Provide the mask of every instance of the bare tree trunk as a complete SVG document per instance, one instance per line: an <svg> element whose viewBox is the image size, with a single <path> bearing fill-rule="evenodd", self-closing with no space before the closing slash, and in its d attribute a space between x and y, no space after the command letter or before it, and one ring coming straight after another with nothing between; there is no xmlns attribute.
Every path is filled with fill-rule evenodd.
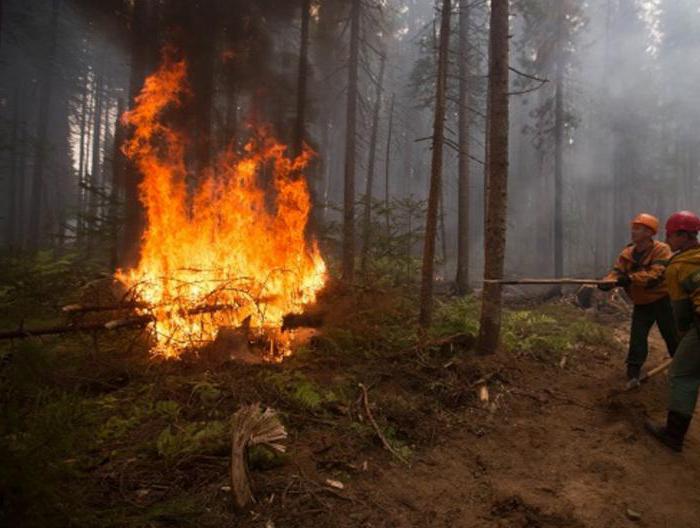
<svg viewBox="0 0 700 528"><path fill-rule="evenodd" d="M121 116L124 110L124 104L123 99L119 98L117 102L117 114L114 127L114 134L112 150L112 179L111 184L109 209L107 214L110 223L111 245L110 263L113 268L116 268L118 264L118 239L120 219L118 206L120 202L121 196L120 190L123 189L123 181L124 169L126 165L126 160L121 150L125 135L124 127L121 122Z"/></svg>
<svg viewBox="0 0 700 528"><path fill-rule="evenodd" d="M502 279L503 274L506 239L506 226L509 118L508 95L509 71L509 0L492 0L490 29L489 86L490 115L488 125L489 144L488 153L488 181L484 279ZM483 354L494 353L499 345L502 311L501 285L486 282L483 289L480 328L476 349Z"/></svg>
<svg viewBox="0 0 700 528"><path fill-rule="evenodd" d="M376 88L375 100L370 141L370 147L368 159L368 168L364 201L363 222L363 242L361 258L361 271L363 275L366 273L368 255L371 239L371 213L377 145L383 86L386 61L386 56L382 55L380 61L380 70Z"/></svg>
<svg viewBox="0 0 700 528"><path fill-rule="evenodd" d="M563 54L560 50L557 54L556 64L554 124L554 159L554 268L555 279L563 276L564 259L563 242L563 161L564 135L564 99L563 95L564 85L564 73ZM561 46L562 26L565 22L563 15L563 8L559 5L558 32L559 36L558 40Z"/></svg>
<svg viewBox="0 0 700 528"><path fill-rule="evenodd" d="M445 200L444 187L441 187L440 199L439 204L439 222L440 232L441 250L443 268L446 264L447 260L447 234L445 218Z"/></svg>
<svg viewBox="0 0 700 528"><path fill-rule="evenodd" d="M564 126L563 123L564 118L563 113L563 83L557 72L555 103L555 123L554 127L555 141L554 180L554 274L555 278L559 278L563 276L564 259L563 248L563 147L564 140L563 135Z"/></svg>
<svg viewBox="0 0 700 528"><path fill-rule="evenodd" d="M2 47L2 35L4 27L3 22L4 0L0 0L0 50Z"/></svg>
<svg viewBox="0 0 700 528"><path fill-rule="evenodd" d="M212 113L214 94L214 76L215 44L218 40L218 25L210 22L221 16L219 2L181 2L179 7L175 7L176 10L183 9L185 16L189 18L184 25L188 28L184 40L184 51L192 57L188 64L188 72L193 94L191 100L192 110L189 114L194 134L192 167L194 171L191 175L195 182L202 178L206 170L211 166L212 150ZM171 4L177 5L177 2L165 2Z"/></svg>
<svg viewBox="0 0 700 528"><path fill-rule="evenodd" d="M458 169L458 206L457 267L456 284L458 294L463 295L469 291L469 267L470 261L469 248L470 214L469 205L470 191L469 186L470 172L469 168L470 136L468 111L469 101L469 81L468 77L471 73L468 37L469 13L469 4L472 0L460 0L459 15L459 98L458 121L459 148Z"/></svg>
<svg viewBox="0 0 700 528"><path fill-rule="evenodd" d="M439 201L440 201L444 137L444 125L446 109L446 92L448 61L451 11L451 0L443 0L441 17L435 109L433 129L431 171L430 185L426 223L421 280L420 307L419 324L424 330L430 326L432 317L434 263Z"/></svg>
<svg viewBox="0 0 700 528"><path fill-rule="evenodd" d="M356 121L358 90L359 48L360 30L361 0L352 0L348 92L346 126L345 160L344 175L344 199L342 277L347 282L352 282L354 278L355 240L355 228L354 224L355 208Z"/></svg>
<svg viewBox="0 0 700 528"><path fill-rule="evenodd" d="M49 28L49 36L42 69L42 81L40 93L36 140L35 156L31 187L29 226L28 230L29 246L32 250L41 246L43 211L45 186L44 177L44 170L48 153L48 125L53 86L53 77L58 28L59 0L53 0Z"/></svg>
<svg viewBox="0 0 700 528"><path fill-rule="evenodd" d="M330 146L330 120L326 121L325 118L322 124L322 135L321 139L322 151L327 153L325 157L320 161L321 165L321 177L319 194L322 198L322 204L320 210L320 225L325 225L327 220L329 193L331 174L331 169L335 160L332 154L332 150Z"/></svg>
<svg viewBox="0 0 700 528"><path fill-rule="evenodd" d="M403 191L401 194L403 198L408 198L413 196L414 154L414 142L408 130L404 130L403 135L403 151L402 161L403 169L400 187ZM410 121L411 117L416 117L409 109L406 113L410 115L404 117Z"/></svg>
<svg viewBox="0 0 700 528"><path fill-rule="evenodd" d="M85 194L83 186L85 182L85 165L86 151L85 144L86 138L88 103L88 92L87 75L86 77L82 93L80 123L79 150L78 185L76 229L76 240L79 245L82 241L84 228L83 224L84 206L84 200Z"/></svg>
<svg viewBox="0 0 700 528"><path fill-rule="evenodd" d="M24 249L26 240L25 241L26 226L25 228L26 210L26 164L28 145L29 140L26 123L23 119L20 124L21 131L19 146L19 153L17 171L17 199L16 222L16 233L15 238L18 250Z"/></svg>
<svg viewBox="0 0 700 528"><path fill-rule="evenodd" d="M15 87L13 101L14 105L10 136L10 161L8 187L8 204L6 228L6 243L11 252L15 252L17 212L18 163L19 137L18 131L19 127L20 94L19 89Z"/></svg>
<svg viewBox="0 0 700 528"><path fill-rule="evenodd" d="M392 94L390 106L385 157L385 196L384 194L385 201L386 227L386 233L388 237L390 234L390 212L389 208L390 198L390 167L391 146L393 130L393 120L394 110L395 94Z"/></svg>
<svg viewBox="0 0 700 528"><path fill-rule="evenodd" d="M618 131L621 126L626 128L628 123L620 123L620 116L611 121L609 112L604 112L609 129L615 129L612 157L612 184L613 188L612 221L611 231L613 235L612 240L612 249L611 258L628 242L626 227L629 213L628 202L625 198L628 192L625 185L628 180L627 175L627 144L624 137ZM616 20L625 15L620 12L623 7L622 3L615 1L608 1L607 10L606 44L605 71L609 72L612 62L608 56L615 47L620 44L621 40L614 30L614 26L618 24ZM610 97L607 78L603 85L607 96Z"/></svg>
<svg viewBox="0 0 700 528"><path fill-rule="evenodd" d="M95 79L94 97L95 105L93 119L91 168L88 181L86 181L87 188L86 190L87 194L88 210L87 209L88 229L87 245L88 252L92 251L94 244L96 231L98 228L98 204L102 165L101 163L102 133L103 102L104 96L104 80L102 68L99 64Z"/></svg>
<svg viewBox="0 0 700 528"><path fill-rule="evenodd" d="M484 141L484 161L483 184L483 191L484 191L482 199L483 219L483 230L484 244L487 237L488 200L489 186L489 177L490 171L489 167L490 153L490 144L491 140L490 135L490 129L489 124L492 118L491 98L487 93ZM489 58L491 55L491 51L489 51Z"/></svg>
<svg viewBox="0 0 700 528"><path fill-rule="evenodd" d="M297 94L297 109L295 133L294 144L294 152L297 156L301 154L305 137L306 102L307 94L308 58L310 6L310 0L301 0L301 25L300 50L298 71Z"/></svg>
<svg viewBox="0 0 700 528"><path fill-rule="evenodd" d="M123 176L125 209L124 228L119 250L119 264L123 267L129 267L136 264L139 256L139 243L145 220L143 208L140 202L138 189L141 178L139 173L133 163L129 162L125 168ZM144 81L149 63L150 52L149 47L153 37L149 35L149 21L153 14L149 5L149 0L135 0L132 9L131 64L129 94L129 103L133 103Z"/></svg>
<svg viewBox="0 0 700 528"><path fill-rule="evenodd" d="M90 166L91 162L90 157L92 151L91 146L93 142L94 130L93 124L97 105L94 90L89 90L88 99L88 104L85 128L86 126L85 147L85 155L83 172L82 205L81 213L82 217L82 239L86 240L89 235L89 200L90 196L88 188L90 179Z"/></svg>

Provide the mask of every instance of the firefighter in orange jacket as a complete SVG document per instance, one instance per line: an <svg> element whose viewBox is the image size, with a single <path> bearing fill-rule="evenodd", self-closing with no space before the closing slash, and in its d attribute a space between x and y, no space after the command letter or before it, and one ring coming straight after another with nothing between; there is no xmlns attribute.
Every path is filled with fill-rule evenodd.
<svg viewBox="0 0 700 528"><path fill-rule="evenodd" d="M634 305L627 361L627 372L628 386L638 385L642 367L648 355L648 336L652 326L656 323L666 344L670 356L674 355L678 341L669 294L664 281L664 274L672 254L670 247L665 243L652 239L658 232L659 222L657 218L649 214L643 213L633 219L631 226L631 235L632 243L625 247L620 254L612 271L606 276L604 280L616 281L616 285L624 288L633 301ZM613 286L600 286L604 290L610 290Z"/></svg>

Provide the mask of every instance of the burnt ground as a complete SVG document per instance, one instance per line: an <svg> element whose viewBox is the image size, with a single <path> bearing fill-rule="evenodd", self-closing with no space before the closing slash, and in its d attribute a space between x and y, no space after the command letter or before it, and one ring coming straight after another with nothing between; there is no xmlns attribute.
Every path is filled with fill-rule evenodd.
<svg viewBox="0 0 700 528"><path fill-rule="evenodd" d="M174 526L221 527L620 527L635 526L687 528L699 526L700 424L693 424L685 453L677 455L656 444L642 429L645 416L663 417L667 382L661 374L633 393L614 394L623 384L626 314L586 313L565 301L511 307L504 328L504 350L494 357L476 357L470 347L478 306L474 300L441 299L427 345L415 346L413 300L395 292L359 291L333 297L324 330L281 365L256 365L188 359L177 362L155 362L128 332L100 338L98 351L88 338L23 344L4 357L3 429L2 522L9 526L153 527ZM242 513L234 511L229 484L230 417L241 405L258 401L277 410L289 432L288 452L280 457L258 447L250 453L251 479L258 502ZM370 410L393 452L386 450L368 419L358 382L367 386ZM664 359L659 337L655 330L649 366ZM488 402L478 398L487 386Z"/></svg>

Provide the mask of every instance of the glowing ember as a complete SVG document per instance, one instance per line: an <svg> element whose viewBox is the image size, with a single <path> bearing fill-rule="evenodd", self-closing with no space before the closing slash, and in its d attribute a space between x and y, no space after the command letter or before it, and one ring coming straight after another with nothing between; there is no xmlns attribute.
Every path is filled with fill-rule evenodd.
<svg viewBox="0 0 700 528"><path fill-rule="evenodd" d="M186 93L186 63L166 59L160 69L147 79L134 108L122 117L124 123L133 126L134 136L122 149L144 175L140 189L147 216L147 226L142 240L140 261L135 269L120 271L116 275L138 298L152 306L146 312L156 319L151 326L156 345L153 353L177 358L185 349L197 348L214 340L220 327L237 327L249 321L251 330L263 334L276 345L274 355L278 358L288 352L286 339L280 330L284 314L301 312L305 304L312 302L325 281L326 267L315 242L308 242L305 232L311 205L307 185L301 173L312 154L307 150L295 160L286 157L286 147L259 130L240 155L230 152L221 155L215 166L198 175L196 189L186 182L185 139L181 133L167 126L161 118L164 111L181 105ZM263 169L270 175L272 191L261 189L258 178Z"/></svg>

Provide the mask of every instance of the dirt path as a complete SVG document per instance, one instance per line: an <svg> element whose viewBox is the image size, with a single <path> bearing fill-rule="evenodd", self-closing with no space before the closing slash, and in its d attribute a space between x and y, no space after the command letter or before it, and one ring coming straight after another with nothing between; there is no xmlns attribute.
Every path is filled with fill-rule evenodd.
<svg viewBox="0 0 700 528"><path fill-rule="evenodd" d="M494 412L474 410L464 417L464 425L443 436L438 445L416 460L410 469L389 464L376 466L352 484L357 496L377 506L372 514L357 513L352 526L466 527L623 527L634 526L690 528L700 527L700 496L697 491L700 480L700 421L694 422L684 454L675 454L655 443L642 429L646 413L657 418L663 417L667 379L662 374L635 392L611 398L608 391L622 384L624 352L613 354L590 355L563 369L520 360L513 368L517 380L526 380L526 387L510 382L498 398ZM664 359L660 336L655 332L648 368ZM626 335L621 327L620 340Z"/></svg>

